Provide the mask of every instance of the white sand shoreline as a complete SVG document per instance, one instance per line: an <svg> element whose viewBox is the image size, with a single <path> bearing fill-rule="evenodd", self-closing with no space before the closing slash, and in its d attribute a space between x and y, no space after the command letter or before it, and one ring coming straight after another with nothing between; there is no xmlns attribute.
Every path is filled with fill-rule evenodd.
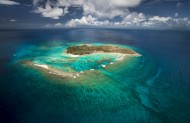
<svg viewBox="0 0 190 123"><path fill-rule="evenodd" d="M41 67L47 69L49 69L48 65L42 64L43 65L37 64L33 64L36 66Z"/></svg>

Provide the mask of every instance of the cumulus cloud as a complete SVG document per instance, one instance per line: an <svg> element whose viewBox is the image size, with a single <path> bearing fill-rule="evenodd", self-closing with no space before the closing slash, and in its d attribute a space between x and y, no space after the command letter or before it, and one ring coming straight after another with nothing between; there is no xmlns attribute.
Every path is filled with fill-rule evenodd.
<svg viewBox="0 0 190 123"><path fill-rule="evenodd" d="M85 26L106 26L110 25L110 22L107 20L103 21L99 21L98 18L94 17L93 17L90 15L86 16L84 16L80 19L73 19L66 23L65 25L66 27L70 27Z"/></svg>
<svg viewBox="0 0 190 123"><path fill-rule="evenodd" d="M59 19L59 17L63 15L63 9L59 8L52 8L52 7L48 5L47 4L45 8L39 7L38 6L38 10L35 12L40 13L41 13L43 17L48 17L54 19Z"/></svg>
<svg viewBox="0 0 190 123"><path fill-rule="evenodd" d="M190 20L187 18L179 18L165 17L153 16L155 17L150 17L147 22L149 22L149 24L145 23L146 24L148 25L146 26L159 27L190 27Z"/></svg>
<svg viewBox="0 0 190 123"><path fill-rule="evenodd" d="M19 5L20 3L10 0L0 0L0 4L5 5Z"/></svg>
<svg viewBox="0 0 190 123"><path fill-rule="evenodd" d="M69 21L64 25L60 23L51 26L58 27L69 27L88 26L111 27L151 27L172 27L174 26L179 27L183 27L190 26L190 20L187 18L179 18L177 13L174 17L167 16L169 17L167 17L146 15L142 13L138 13L129 11L129 8L135 7L139 5L140 5L143 0L57 0L53 2L49 0L33 0L33 4L38 7L36 7L36 11L37 13L41 13L43 17L47 17L55 19L59 19L60 16L64 16L65 14L69 13L68 8L71 7L79 7L83 9L83 16L80 18L76 19L72 19ZM121 21L115 22L113 18L119 16L121 19ZM39 3L46 1L44 5ZM173 1L177 1L179 0L175 0ZM172 1L174 0L169 0Z"/></svg>
<svg viewBox="0 0 190 123"><path fill-rule="evenodd" d="M57 23L53 26L58 27L62 27L64 25L60 23Z"/></svg>
<svg viewBox="0 0 190 123"><path fill-rule="evenodd" d="M112 18L118 16L124 16L126 12L127 14L128 12L128 8L138 6L141 2L143 0L88 0L84 3L83 7L84 13L84 15L94 15L98 17Z"/></svg>
<svg viewBox="0 0 190 123"><path fill-rule="evenodd" d="M175 18L169 17L151 16L147 16L142 13L139 13L133 12L127 15L128 16L123 17L122 21L114 22L112 22L107 20L101 21L97 18L90 15L86 16L84 16L80 19L73 19L67 22L65 26L68 27L73 27L86 26L111 27L129 28L143 28L147 27L151 28L156 27L164 28L171 27L189 27L190 25L190 20L187 18Z"/></svg>
<svg viewBox="0 0 190 123"><path fill-rule="evenodd" d="M57 0L57 5L62 6L68 6L66 7L73 6L81 6L86 2L83 0Z"/></svg>
<svg viewBox="0 0 190 123"><path fill-rule="evenodd" d="M190 25L190 20L187 18L175 18L169 17L153 16L145 16L145 14L143 19L138 13L139 16L136 16L136 18L138 18L133 20L131 25L127 25L129 26L144 27L156 27L163 28L178 27L189 27ZM127 22L127 20L122 20L125 22Z"/></svg>
<svg viewBox="0 0 190 123"><path fill-rule="evenodd" d="M84 16L80 19L73 19L66 23L66 26L69 27L86 26L98 26L103 27L101 26L108 27L112 27L116 26L116 27L133 26L138 26L145 22L146 20L147 22L147 17L142 13L138 13L132 12L134 13L130 13L126 16L122 18L124 19L121 21L116 22L112 22L107 20L102 21L95 17L90 16L92 15Z"/></svg>
<svg viewBox="0 0 190 123"><path fill-rule="evenodd" d="M125 25L130 26L138 26L142 24L142 23L146 21L147 17L142 13L131 12L131 13L127 15L124 17L123 16L123 21L122 21L118 24L117 22L117 25L120 25L127 26Z"/></svg>
<svg viewBox="0 0 190 123"><path fill-rule="evenodd" d="M50 1L49 3L48 1L45 5L45 7L41 6L37 7L38 8L34 11L37 13L41 13L43 17L46 17L54 19L59 19L59 17L64 15L68 13L68 7L63 8L65 9L59 7L55 5L51 5ZM38 1L39 0L37 0L33 1L34 4L37 5Z"/></svg>
<svg viewBox="0 0 190 123"><path fill-rule="evenodd" d="M167 26L171 25L171 22L175 22L175 19L174 19L170 17L166 17L154 16L149 18L148 18L147 22L144 24L147 26Z"/></svg>
<svg viewBox="0 0 190 123"><path fill-rule="evenodd" d="M94 5L90 3L85 4L83 5L84 15L94 15L101 18L112 18L117 16L121 16L128 12L128 11L127 9L123 9L123 10L111 7L112 8L102 7L102 8L99 6Z"/></svg>
<svg viewBox="0 0 190 123"><path fill-rule="evenodd" d="M129 11L128 8L138 6L143 0L108 0L57 0L56 2L52 2L48 1L46 4L48 3L48 5L56 6L57 8L62 7L67 7L75 6L83 8L84 13L82 13L86 16L91 15L93 15L97 17L108 18L112 18L118 16L124 16ZM36 6L37 5L42 1L46 2L44 1L46 0L33 0L33 4ZM43 7L39 6L38 9ZM42 13L43 15L43 10Z"/></svg>

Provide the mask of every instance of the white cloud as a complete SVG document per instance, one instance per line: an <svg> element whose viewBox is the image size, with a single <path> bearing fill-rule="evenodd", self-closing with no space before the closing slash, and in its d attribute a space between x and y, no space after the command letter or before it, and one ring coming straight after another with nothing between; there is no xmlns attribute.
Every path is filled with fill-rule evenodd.
<svg viewBox="0 0 190 123"><path fill-rule="evenodd" d="M129 12L128 8L137 6L144 0L57 0L57 2L52 2L48 1L46 4L56 6L58 8L62 7L66 7L77 6L83 8L84 12L84 16L93 15L95 15L97 17L108 18L112 18L118 16L125 16L125 14ZM33 4L36 6L38 6L38 3L45 0L33 0ZM43 7L39 6L38 9Z"/></svg>
<svg viewBox="0 0 190 123"><path fill-rule="evenodd" d="M85 26L107 26L112 24L107 20L103 21L99 21L98 18L94 17L93 17L90 15L86 16L84 16L80 19L73 19L66 23L65 25L66 27L70 27Z"/></svg>
<svg viewBox="0 0 190 123"><path fill-rule="evenodd" d="M64 25L60 23L57 23L53 26L58 27L62 27Z"/></svg>
<svg viewBox="0 0 190 123"><path fill-rule="evenodd" d="M158 22L165 23L171 19L173 18L169 17L162 17L158 16L154 16L148 19L150 20L149 21L156 22L160 23Z"/></svg>
<svg viewBox="0 0 190 123"><path fill-rule="evenodd" d="M127 16L123 17L123 19L122 21L114 22L109 21L105 19L106 20L101 21L97 18L90 15L86 16L84 16L80 19L73 19L69 21L66 23L66 27L70 27L85 26L105 27L112 27L129 28L143 28L147 27L151 28L156 27L164 28L175 27L190 27L190 20L187 18L175 18L169 17L151 16L147 16L142 13L138 13L132 12L133 13L129 13Z"/></svg>
<svg viewBox="0 0 190 123"><path fill-rule="evenodd" d="M105 8L104 6L102 10L101 6L99 9L99 6L94 6L93 4L90 3L86 4L83 5L84 15L88 16L86 15L94 15L101 18L112 18L117 16L121 16L128 12L128 11L127 9L123 10L118 9L111 7L113 8Z"/></svg>
<svg viewBox="0 0 190 123"><path fill-rule="evenodd" d="M20 3L10 0L0 0L0 4L7 5L19 5Z"/></svg>
<svg viewBox="0 0 190 123"><path fill-rule="evenodd" d="M62 8L53 3L49 2L46 2L44 7L42 6L38 6L38 4L39 0L34 0L33 3L36 7L37 9L33 12L42 14L43 18L44 17L55 19L59 19L61 15L62 16L63 16L68 13L68 7L66 7Z"/></svg>
<svg viewBox="0 0 190 123"><path fill-rule="evenodd" d="M84 3L83 7L84 13L84 15L94 15L98 17L107 18L112 18L118 16L124 16L127 12L128 14L128 8L138 6L141 2L143 0L88 0Z"/></svg>
<svg viewBox="0 0 190 123"><path fill-rule="evenodd" d="M37 13L41 13L43 17L48 17L54 19L59 19L59 17L64 15L68 13L68 9L66 6L63 10L63 8L60 8L56 6L55 7L51 6L49 2L47 2L45 6L46 7L41 7L41 6L36 8L38 9L34 11Z"/></svg>
<svg viewBox="0 0 190 123"><path fill-rule="evenodd" d="M115 27L123 27L121 28L130 27L182 27L190 27L190 20L187 18L179 18L177 13L174 17L151 16L141 13L131 12L130 13L129 8L138 6L143 0L57 0L53 2L49 1L45 3L45 7L40 5L40 3L46 1L44 0L34 0L33 3L36 7L37 8L36 12L41 13L43 17L49 17L55 19L59 19L60 16L64 16L68 12L68 8L72 6L76 6L82 8L83 10L83 17L82 17L78 19L72 19L69 21L64 25L60 23L51 26L58 27L65 27L63 26L70 27L84 26ZM118 16L122 18L122 20L117 22L113 21L114 22L110 21L117 16ZM179 4L181 0L168 0L171 1L178 1Z"/></svg>
<svg viewBox="0 0 190 123"><path fill-rule="evenodd" d="M135 26L139 26L144 22L145 22L147 18L146 17L143 13L136 13L134 12L127 15L128 16L123 17L123 20L118 22L112 22L108 20L104 19L106 20L100 21L98 18L94 17L90 16L92 15L84 16L80 19L73 19L66 23L66 26L69 27L86 26L96 26L103 27L101 26L108 27L118 27Z"/></svg>
<svg viewBox="0 0 190 123"><path fill-rule="evenodd" d="M147 17L142 13L137 13L133 12L124 17L122 22L120 23L123 25L130 25L128 26L133 25L139 26L137 25L139 25L143 22L146 21Z"/></svg>
<svg viewBox="0 0 190 123"><path fill-rule="evenodd" d="M68 22L66 24L67 27L74 27L84 25L90 25L94 24L97 19L98 18L94 18L90 15L88 16L84 16L80 19L72 19Z"/></svg>
<svg viewBox="0 0 190 123"><path fill-rule="evenodd" d="M131 22L130 26L135 27L158 27L163 28L178 27L190 27L190 20L187 18L175 18L169 17L153 16L145 16L145 15L141 13L139 14L135 14L137 15L132 18L135 18L130 21ZM125 18L122 22L122 23L126 23L123 25L128 25L126 24L127 20Z"/></svg>
<svg viewBox="0 0 190 123"><path fill-rule="evenodd" d="M73 6L83 6L81 5L85 2L82 0L57 0L56 2L54 1L50 1L48 0L47 2L44 0L33 0L33 4L35 7L36 8L34 12L39 13L41 13L43 17L48 17L54 19L59 19L61 15L62 16L63 16L68 13L69 13L68 8L68 7ZM42 5L39 4L41 3L45 3L45 7Z"/></svg>
<svg viewBox="0 0 190 123"><path fill-rule="evenodd" d="M10 20L8 21L10 22L16 22L18 20L12 19Z"/></svg>
<svg viewBox="0 0 190 123"><path fill-rule="evenodd" d="M66 7L73 6L81 6L86 2L83 0L57 0L57 5L62 6L68 6Z"/></svg>

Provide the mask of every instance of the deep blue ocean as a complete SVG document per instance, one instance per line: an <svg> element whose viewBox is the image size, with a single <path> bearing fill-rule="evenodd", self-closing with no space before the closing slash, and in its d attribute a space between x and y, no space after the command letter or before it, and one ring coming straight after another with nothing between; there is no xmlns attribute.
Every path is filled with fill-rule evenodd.
<svg viewBox="0 0 190 123"><path fill-rule="evenodd" d="M34 30L0 30L0 123L88 123L190 123L190 31L180 30L140 30L110 29L68 29ZM125 45L133 48L141 54L141 57L132 59L127 65L122 66L123 70L119 72L105 73L108 77L110 83L101 85L100 83L98 87L88 86L82 86L78 87L61 84L53 83L36 71L19 68L14 62L17 54L28 47L41 46L45 44L53 45L55 42L68 43L75 43L79 42L90 43L104 43ZM96 80L96 74L91 81ZM30 51L28 55L34 55ZM106 78L100 81L107 81Z"/></svg>

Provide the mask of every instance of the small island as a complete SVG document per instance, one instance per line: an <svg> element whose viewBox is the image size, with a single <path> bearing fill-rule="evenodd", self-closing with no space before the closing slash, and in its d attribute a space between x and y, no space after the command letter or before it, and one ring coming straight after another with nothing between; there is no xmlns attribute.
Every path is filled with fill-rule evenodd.
<svg viewBox="0 0 190 123"><path fill-rule="evenodd" d="M67 48L66 53L74 55L84 55L88 54L101 53L117 53L126 54L133 55L137 55L137 53L136 52L132 50L127 48L123 48L115 46L107 45L97 46L93 46L85 44L78 46L72 46Z"/></svg>
<svg viewBox="0 0 190 123"><path fill-rule="evenodd" d="M77 79L81 81L83 79L87 76L92 74L95 73L99 73L101 69L107 70L112 66L116 66L116 65L121 63L126 57L124 56L142 56L130 48L128 48L116 45L106 44L101 45L97 45L81 44L82 45L77 45L64 48L64 46L62 49L58 50L51 50L50 48L50 54L43 56L37 56L27 59L19 59L18 63L28 68L29 67L41 72L47 77L58 79L67 79L67 81Z"/></svg>

